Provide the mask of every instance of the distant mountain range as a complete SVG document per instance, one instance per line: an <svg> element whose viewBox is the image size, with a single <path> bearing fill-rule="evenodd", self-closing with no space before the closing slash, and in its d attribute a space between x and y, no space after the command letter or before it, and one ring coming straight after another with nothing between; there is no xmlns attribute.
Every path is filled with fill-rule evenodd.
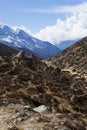
<svg viewBox="0 0 87 130"><path fill-rule="evenodd" d="M78 39L76 40L68 40L60 42L57 46L59 49L63 50L67 48L72 45L78 41L80 40Z"/></svg>
<svg viewBox="0 0 87 130"><path fill-rule="evenodd" d="M47 58L57 54L61 51L59 48L52 44L48 42L45 42L31 36L23 30L19 29L19 28L15 30L6 25L0 25L0 43L2 43L6 45L16 49L18 50L22 49L25 50L26 53L29 54L31 53L36 55L37 56L41 58Z"/></svg>

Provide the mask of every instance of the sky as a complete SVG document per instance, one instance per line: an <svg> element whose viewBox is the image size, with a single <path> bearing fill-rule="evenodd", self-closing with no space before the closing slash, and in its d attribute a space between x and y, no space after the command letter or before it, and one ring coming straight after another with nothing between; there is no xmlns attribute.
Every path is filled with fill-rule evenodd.
<svg viewBox="0 0 87 130"><path fill-rule="evenodd" d="M87 0L0 0L0 23L6 24L12 27L17 28L18 26L26 31L30 34L42 40L48 41L54 44L57 44L65 40L73 40L78 39L82 37L86 36L87 32Z"/></svg>

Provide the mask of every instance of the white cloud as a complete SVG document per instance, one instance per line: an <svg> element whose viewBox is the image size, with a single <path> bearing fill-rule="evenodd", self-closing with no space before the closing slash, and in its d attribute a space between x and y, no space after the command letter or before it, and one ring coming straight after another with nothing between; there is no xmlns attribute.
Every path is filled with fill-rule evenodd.
<svg viewBox="0 0 87 130"><path fill-rule="evenodd" d="M34 36L42 40L48 41L52 43L56 44L62 41L67 40L73 40L84 37L85 36L87 36L87 13L76 13L78 14L74 14L71 16L67 17L64 21L60 19L57 19L57 20L56 24L52 26L48 26L45 28L41 30L36 34Z"/></svg>
<svg viewBox="0 0 87 130"><path fill-rule="evenodd" d="M22 25L23 26L15 26L11 28L16 31L20 29L25 31L26 33L31 34L31 31L26 27Z"/></svg>
<svg viewBox="0 0 87 130"><path fill-rule="evenodd" d="M38 33L34 34L34 36L42 40L48 41L54 44L56 44L62 41L67 40L73 40L84 37L85 36L87 36L87 2L77 5L73 6L64 6L60 7L59 13L60 12L64 13L63 12L67 14L67 13L71 13L73 15L67 15L65 20L57 19L57 20L56 24L52 26L48 26L43 29L41 29ZM56 12L59 10L57 9L54 11Z"/></svg>
<svg viewBox="0 0 87 130"><path fill-rule="evenodd" d="M86 12L87 14L87 2L84 2L77 5L73 5L69 6L68 5L66 6L62 6L55 8L54 7L54 12L59 13L68 13L73 12L71 13L82 12Z"/></svg>
<svg viewBox="0 0 87 130"><path fill-rule="evenodd" d="M22 12L33 13L63 13L68 12L66 13L73 12L73 13L76 12L82 11L87 12L87 2L82 2L84 3L81 3L77 5L73 5L69 6L70 5L62 6L58 6L50 8L36 8L28 9L30 8L26 9L25 8L23 9L18 10Z"/></svg>
<svg viewBox="0 0 87 130"><path fill-rule="evenodd" d="M36 34L32 34L30 30L23 26L21 26L20 29L24 30L25 31L29 34L31 34L37 38L38 38L42 40L48 41L54 44L57 44L61 42L61 41L68 40L73 40L81 38L85 36L87 36L87 2L82 2L84 3L81 3L77 5L58 6L53 8L43 9L38 9L40 8L34 9L23 9L19 11L22 11L30 13L30 12L35 13L54 13L59 14L59 12L62 16L63 13L66 14L66 19L62 20L58 18L55 24L56 25L50 26L48 26L42 29L38 32ZM14 27L14 29L15 29L19 28L19 27Z"/></svg>

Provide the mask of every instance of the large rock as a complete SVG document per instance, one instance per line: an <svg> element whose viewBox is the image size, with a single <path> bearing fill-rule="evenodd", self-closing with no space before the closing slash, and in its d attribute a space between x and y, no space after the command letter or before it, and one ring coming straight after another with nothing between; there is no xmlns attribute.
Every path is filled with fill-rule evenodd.
<svg viewBox="0 0 87 130"><path fill-rule="evenodd" d="M20 59L24 59L25 57L25 51L24 50L20 50L16 56L14 56Z"/></svg>
<svg viewBox="0 0 87 130"><path fill-rule="evenodd" d="M43 113L48 111L48 109L45 105L41 105L41 106L34 108L33 110L40 113Z"/></svg>

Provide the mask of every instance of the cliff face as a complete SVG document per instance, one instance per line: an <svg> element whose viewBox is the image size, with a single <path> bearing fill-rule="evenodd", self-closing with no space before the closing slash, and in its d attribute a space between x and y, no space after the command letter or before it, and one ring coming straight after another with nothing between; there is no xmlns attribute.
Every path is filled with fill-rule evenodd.
<svg viewBox="0 0 87 130"><path fill-rule="evenodd" d="M87 77L87 57L86 59L87 55L87 37L84 38L68 48L61 53L60 54L48 59L48 60L45 61L46 63L51 65L55 67L60 67L58 68L69 70L73 73L79 74L79 75Z"/></svg>
<svg viewBox="0 0 87 130"><path fill-rule="evenodd" d="M66 72L58 68L48 67L46 64L35 57L33 56L24 57L20 59L20 57L0 57L0 108L1 108L0 112L2 116L0 118L1 124L0 128L3 128L0 130L7 129L14 130L13 126L14 127L16 128L14 129L25 130L29 128L35 129L34 128L46 130L46 129L51 130L57 130L54 128L60 129L62 130L64 126L65 127L69 130L75 129L78 130L86 130L87 122L87 87L86 80L83 78L77 78L71 75L68 71ZM36 112L36 107L43 106L41 105L45 105L47 108L47 112L46 110L44 114L40 112ZM10 117L11 121L8 121ZM64 124L60 123L64 121ZM3 126L4 122L6 122L5 125L4 124ZM30 124L29 126L29 122L30 120Z"/></svg>

